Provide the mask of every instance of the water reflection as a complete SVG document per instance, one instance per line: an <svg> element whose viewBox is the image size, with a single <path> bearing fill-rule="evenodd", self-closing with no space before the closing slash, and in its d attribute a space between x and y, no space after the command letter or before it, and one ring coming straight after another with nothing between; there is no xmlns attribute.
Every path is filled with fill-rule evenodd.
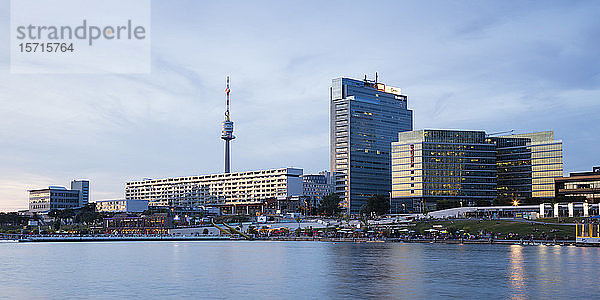
<svg viewBox="0 0 600 300"><path fill-rule="evenodd" d="M260 299L367 299L371 298L414 299L466 298L497 299L542 299L565 298L596 299L600 293L600 287L597 283L597 267L600 263L600 248L485 245L370 243L259 242L176 242L64 243L0 245L0 278L0 297L21 299L42 298L87 298L91 295L101 298L132 299L164 298L233 299L243 298Z"/></svg>
<svg viewBox="0 0 600 300"><path fill-rule="evenodd" d="M511 299L526 299L525 295L525 290L526 286L525 281L525 270L523 254L523 246L517 245L510 245L509 264L509 282L511 289Z"/></svg>

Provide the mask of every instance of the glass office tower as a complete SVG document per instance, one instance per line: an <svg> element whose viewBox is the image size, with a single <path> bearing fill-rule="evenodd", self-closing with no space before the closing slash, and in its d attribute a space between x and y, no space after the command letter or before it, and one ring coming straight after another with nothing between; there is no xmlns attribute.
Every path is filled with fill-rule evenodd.
<svg viewBox="0 0 600 300"><path fill-rule="evenodd" d="M561 177L563 172L562 153L562 141L554 139L554 133L550 131L503 136L491 136L482 131L432 130L422 130L398 133L398 142L392 143L392 213L406 211L421 212L461 206L487 206L495 199L500 198L500 203L510 200L529 199L533 202L542 202L555 196L554 178Z"/></svg>
<svg viewBox="0 0 600 300"><path fill-rule="evenodd" d="M492 137L491 141L496 144L497 152L498 188L498 196L513 199L538 198L550 198L555 197L554 178L563 176L562 141L554 139L553 130L535 133L519 134L497 137Z"/></svg>
<svg viewBox="0 0 600 300"><path fill-rule="evenodd" d="M409 211L420 212L463 206L489 206L496 196L496 154L495 145L487 141L485 131L425 130L408 132L398 133L398 142L392 143L392 164L393 184L391 212L396 213Z"/></svg>
<svg viewBox="0 0 600 300"><path fill-rule="evenodd" d="M330 92L330 157L331 169L335 179L335 192L339 194L342 200L342 204L348 213L358 213L361 207L371 195L380 194L388 195L391 191L391 142L396 141L398 132L412 130L412 110L407 109L407 96L401 94L400 89L384 85L375 81L344 78L337 78L332 80Z"/></svg>

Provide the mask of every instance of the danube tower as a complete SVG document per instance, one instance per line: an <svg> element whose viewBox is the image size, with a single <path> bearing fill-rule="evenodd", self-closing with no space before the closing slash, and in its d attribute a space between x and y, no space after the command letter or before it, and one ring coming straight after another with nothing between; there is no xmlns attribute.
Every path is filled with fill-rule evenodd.
<svg viewBox="0 0 600 300"><path fill-rule="evenodd" d="M229 84L229 76L227 76L226 100L225 122L222 123L223 127L221 139L225 140L225 173L230 173L230 141L236 138L233 134L233 123L230 119L229 110L229 95L230 91Z"/></svg>

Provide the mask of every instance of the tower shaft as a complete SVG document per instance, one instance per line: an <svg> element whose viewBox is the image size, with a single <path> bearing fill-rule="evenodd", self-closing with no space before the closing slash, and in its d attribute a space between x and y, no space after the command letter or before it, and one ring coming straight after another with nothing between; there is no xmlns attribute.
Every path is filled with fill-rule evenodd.
<svg viewBox="0 0 600 300"><path fill-rule="evenodd" d="M230 91L229 84L229 76L227 76L226 99L226 104L225 119L222 124L223 128L221 137L225 142L225 160L224 164L225 168L224 172L229 174L230 170L230 141L236 138L233 134L233 126L234 124L232 120L231 122L229 109L230 105L230 100L229 95Z"/></svg>
<svg viewBox="0 0 600 300"><path fill-rule="evenodd" d="M226 173L230 173L230 140L225 140L225 153L224 172Z"/></svg>

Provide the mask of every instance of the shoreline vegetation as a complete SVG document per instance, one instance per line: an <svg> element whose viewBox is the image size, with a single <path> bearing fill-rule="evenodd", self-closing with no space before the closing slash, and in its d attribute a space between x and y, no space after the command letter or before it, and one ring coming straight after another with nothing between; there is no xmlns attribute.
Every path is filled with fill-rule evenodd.
<svg viewBox="0 0 600 300"><path fill-rule="evenodd" d="M450 244L490 244L513 245L555 245L566 246L575 245L575 240L543 240L535 239L525 240L495 239L491 238L487 239L448 239L426 238L369 238L359 237L355 238L351 237L309 237L303 236L299 237L293 236L276 236L272 237L265 237L254 239L252 241L277 241L284 242L288 241L301 242L321 242L344 243L427 243L431 244L435 243ZM246 241L246 239L235 236L189 236L167 235L100 235L64 236L55 235L51 236L23 236L3 237L2 242L19 242L36 243L59 242L110 242L133 241Z"/></svg>
<svg viewBox="0 0 600 300"><path fill-rule="evenodd" d="M343 233L336 227L330 227L318 230L307 228L301 229L271 230L269 235L263 235L260 230L253 229L253 240L260 241L306 241L370 243L383 242L418 243L474 244L508 244L531 245L575 245L574 225L569 223L559 223L555 220L538 219L534 221L510 219L499 220L479 219L451 219L437 220L425 219L403 224L395 224L395 229L370 225L370 228L364 228L359 232ZM63 234L33 234L0 234L0 240L18 242L87 242L120 241L216 241L245 240L241 235L206 235L202 234L188 235L166 234L79 234L75 233ZM290 223L290 226L298 226L298 223ZM267 224L255 224L258 226ZM280 234L271 234L275 232Z"/></svg>

